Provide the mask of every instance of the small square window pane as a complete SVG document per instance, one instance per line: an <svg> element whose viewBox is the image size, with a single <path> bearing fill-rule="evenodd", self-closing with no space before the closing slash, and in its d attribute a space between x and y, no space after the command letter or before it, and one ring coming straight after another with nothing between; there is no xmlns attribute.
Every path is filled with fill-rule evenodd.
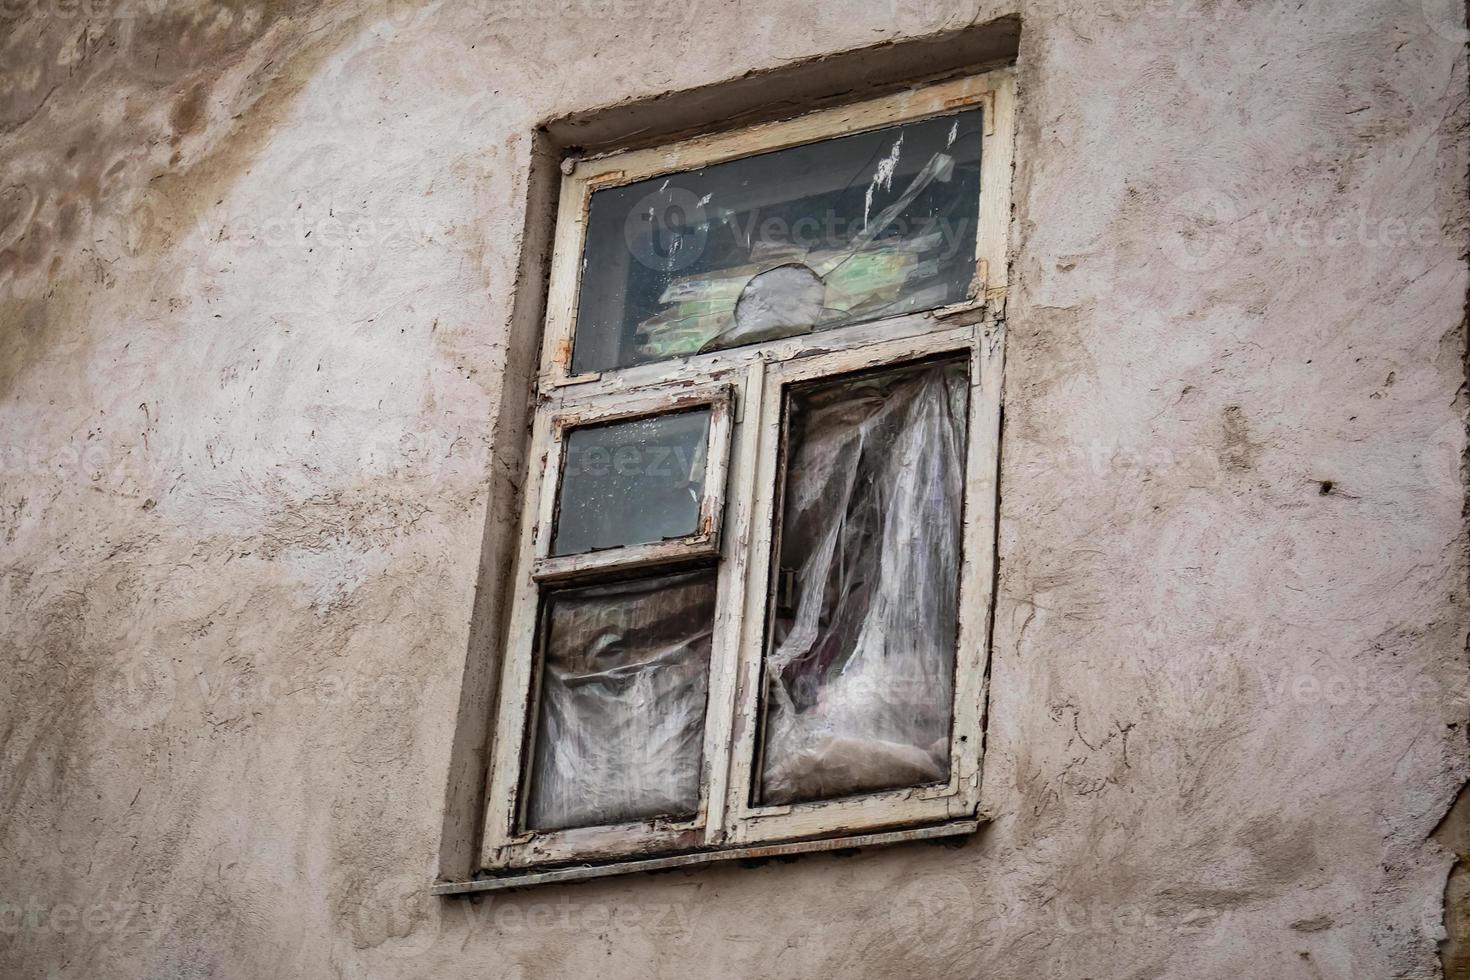
<svg viewBox="0 0 1470 980"><path fill-rule="evenodd" d="M659 816L678 818L693 816L698 808L712 628L715 610L716 570L708 569L610 584L552 591L545 598L540 691L526 821L529 829L550 830L631 822Z"/></svg>
<svg viewBox="0 0 1470 980"><path fill-rule="evenodd" d="M968 398L967 363L964 359L922 363L796 388L787 397L788 448L784 465L777 559L772 570L771 625L764 660L765 717L759 802L785 804L947 781L949 775Z"/></svg>
<svg viewBox="0 0 1470 980"><path fill-rule="evenodd" d="M566 556L693 535L699 529L701 501L705 489L711 410L704 408L569 429L566 438L551 555Z"/></svg>
<svg viewBox="0 0 1470 980"><path fill-rule="evenodd" d="M600 371L837 327L964 301L974 274L980 191L981 112L978 108L762 154L598 191L591 196L572 364L573 373Z"/></svg>

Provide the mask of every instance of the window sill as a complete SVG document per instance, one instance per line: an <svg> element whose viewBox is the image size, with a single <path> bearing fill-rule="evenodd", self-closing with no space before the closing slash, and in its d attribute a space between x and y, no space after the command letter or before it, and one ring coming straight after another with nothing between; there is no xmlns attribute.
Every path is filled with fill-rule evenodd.
<svg viewBox="0 0 1470 980"><path fill-rule="evenodd" d="M471 881L437 882L430 888L431 894L447 896L512 890L547 884L574 882L641 872L650 872L682 867L697 867L724 861L762 859L887 845L910 841L927 840L973 834L982 822L974 817L940 824L885 832L759 845L743 846L648 858L628 859L597 864L575 865L540 871L519 871Z"/></svg>

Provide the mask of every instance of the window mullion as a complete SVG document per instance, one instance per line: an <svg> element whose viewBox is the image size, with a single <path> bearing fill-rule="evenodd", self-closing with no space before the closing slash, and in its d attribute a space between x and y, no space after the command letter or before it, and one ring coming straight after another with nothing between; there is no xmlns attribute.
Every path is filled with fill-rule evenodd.
<svg viewBox="0 0 1470 980"><path fill-rule="evenodd" d="M773 535L774 496L781 427L781 386L771 373L779 367L761 362L751 370L758 395L745 403L742 427L740 472L744 482L740 495L747 531L739 570L741 622L735 641L738 649L735 717L729 742L729 779L726 788L725 838L734 842L745 839L754 754L759 725L758 691L763 656L770 558Z"/></svg>
<svg viewBox="0 0 1470 980"><path fill-rule="evenodd" d="M723 838L730 815L729 800L737 723L737 698L744 651L747 575L750 562L759 558L751 543L754 498L757 491L756 466L759 456L759 420L766 389L764 364L758 361L747 366L736 409L736 420L726 490L726 527L723 542L706 726L706 840L714 844Z"/></svg>

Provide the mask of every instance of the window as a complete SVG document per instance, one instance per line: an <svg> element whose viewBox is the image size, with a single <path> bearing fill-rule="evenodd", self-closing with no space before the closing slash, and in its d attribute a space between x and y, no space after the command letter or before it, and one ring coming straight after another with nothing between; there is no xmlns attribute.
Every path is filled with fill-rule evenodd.
<svg viewBox="0 0 1470 980"><path fill-rule="evenodd" d="M484 869L507 885L718 858L965 832L976 827L994 541L1011 141L1012 78L1005 70L676 144L577 161L563 181L507 646L501 669L482 851Z"/></svg>

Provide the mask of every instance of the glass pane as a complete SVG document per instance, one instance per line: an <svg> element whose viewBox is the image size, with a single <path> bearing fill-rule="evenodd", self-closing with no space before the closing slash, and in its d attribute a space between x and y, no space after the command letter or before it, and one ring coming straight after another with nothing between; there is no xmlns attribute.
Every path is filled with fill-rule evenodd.
<svg viewBox="0 0 1470 980"><path fill-rule="evenodd" d="M540 690L526 822L530 829L547 830L628 822L659 816L684 817L697 812L712 625L715 610L716 570L707 570L552 592L545 599Z"/></svg>
<svg viewBox="0 0 1470 980"><path fill-rule="evenodd" d="M772 152L595 192L591 198L572 366L574 373L599 371L824 329L963 301L973 277L980 188L981 112L971 110Z"/></svg>
<svg viewBox="0 0 1470 980"><path fill-rule="evenodd" d="M776 562L773 568L772 624L765 657L765 708L761 800L765 805L799 802L948 780L955 660L967 398L967 365L963 359L906 366L795 389L785 407L788 441Z"/></svg>
<svg viewBox="0 0 1470 980"><path fill-rule="evenodd" d="M575 428L567 434L551 554L561 556L635 544L652 543L693 534L698 530L701 498L704 491L711 412L708 408Z"/></svg>

